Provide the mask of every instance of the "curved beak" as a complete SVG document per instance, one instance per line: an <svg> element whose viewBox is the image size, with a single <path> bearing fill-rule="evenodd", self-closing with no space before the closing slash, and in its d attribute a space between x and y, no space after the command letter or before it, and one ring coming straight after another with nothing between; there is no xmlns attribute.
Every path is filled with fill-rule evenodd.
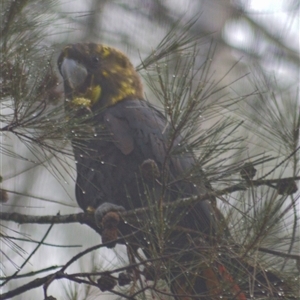
<svg viewBox="0 0 300 300"><path fill-rule="evenodd" d="M69 86L73 89L79 86L85 81L87 74L87 70L83 65L76 61L72 59L66 58L64 58L60 68L61 73L64 79L68 82Z"/></svg>

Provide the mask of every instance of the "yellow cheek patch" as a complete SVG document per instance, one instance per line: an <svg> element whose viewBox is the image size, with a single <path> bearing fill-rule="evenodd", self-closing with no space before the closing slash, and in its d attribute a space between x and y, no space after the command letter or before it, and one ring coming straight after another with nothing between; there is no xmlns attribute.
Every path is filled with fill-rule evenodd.
<svg viewBox="0 0 300 300"><path fill-rule="evenodd" d="M125 82L121 82L121 90L126 94L131 94L135 92L135 90L130 83Z"/></svg>
<svg viewBox="0 0 300 300"><path fill-rule="evenodd" d="M125 81L124 81L120 83L120 88L119 93L112 97L111 100L112 104L114 104L125 98L129 96L137 94L136 93L136 89L132 87L132 84L128 83Z"/></svg>
<svg viewBox="0 0 300 300"><path fill-rule="evenodd" d="M110 48L106 46L102 46L101 53L102 51L103 58L104 58L108 57L111 53Z"/></svg>
<svg viewBox="0 0 300 300"><path fill-rule="evenodd" d="M101 95L101 88L99 85L95 86L94 86L90 88L89 87L85 95L85 97L86 97L91 100L91 103L92 105L96 103L99 99Z"/></svg>

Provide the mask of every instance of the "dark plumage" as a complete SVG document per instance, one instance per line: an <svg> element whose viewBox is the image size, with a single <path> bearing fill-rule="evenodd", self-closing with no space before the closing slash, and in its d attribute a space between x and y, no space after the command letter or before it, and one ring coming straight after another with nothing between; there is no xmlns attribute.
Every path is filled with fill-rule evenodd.
<svg viewBox="0 0 300 300"><path fill-rule="evenodd" d="M145 101L128 100L119 103L106 109L97 115L97 122L104 124L112 138L105 139L95 139L90 141L87 147L90 151L86 154L86 149L78 147L74 143L74 151L77 162L77 169L78 173L76 189L76 196L79 204L85 211L88 205L96 208L102 203L107 202L123 206L126 210L148 205L148 196L142 197L144 193L143 189L144 179L140 172L141 165L147 159L153 159L161 171L166 157L166 145L167 135L162 133L166 126L166 122L162 115ZM168 187L164 197L171 200L176 200L180 198L195 195L206 191L204 186L196 189L191 182L181 180L177 182L188 168L192 168L193 158L190 154L173 156L167 161L168 177L168 182L176 182ZM214 223L211 206L208 201L202 201L192 207L197 223L195 229L208 229L210 225ZM161 187L154 180L151 184L156 190L154 197L160 197ZM96 170L91 173L91 169Z"/></svg>
<svg viewBox="0 0 300 300"><path fill-rule="evenodd" d="M83 129L72 139L77 168L76 198L80 207L84 210L95 209L101 215L110 210L121 209L120 205L127 210L157 203L160 198L167 202L194 195L199 195L207 193L205 178L201 170L198 170L197 186L186 178L195 162L192 152L178 152L181 136L171 138L173 134L164 116L156 109L143 99L143 91L140 79L127 57L116 49L92 43L65 46L58 60L59 69L64 79L67 114L74 116L77 123L81 124ZM226 299L246 300L246 297L222 263L203 258L210 251L208 247L217 242L225 246L230 238L226 227L220 219L221 213L214 208L208 199L175 211L178 216L177 225L189 229L190 232L171 236L172 241L165 241L166 247L163 254L185 251L172 265L170 271L171 290L176 294L184 294L199 295L199 299L215 299L221 295L229 295ZM155 163L157 169L153 177L144 174L145 162ZM261 274L261 281L264 285L267 279ZM236 262L236 268L240 264L237 259L231 259ZM231 258L225 255L225 260L229 262ZM190 275L184 274L186 269ZM206 252L201 252L201 246ZM248 284L247 278L243 281Z"/></svg>
<svg viewBox="0 0 300 300"><path fill-rule="evenodd" d="M193 167L194 159L190 152L183 155L167 155L168 150L171 154L176 150L176 146L180 141L180 136L174 141L171 150L168 140L171 136L165 117L151 105L142 99L142 86L138 75L129 61L122 53L112 48L90 43L92 44L77 44L66 47L57 62L63 75L69 72L61 68L64 58L71 59L85 66L87 70L86 78L82 80L82 83L72 88L69 82L73 82L64 75L66 96L70 100L68 104L78 109L78 115L82 114L84 110L90 110L89 124L93 124L93 135L85 140L80 138L73 139L73 145L77 168L76 198L81 208L85 210L90 206L95 209L105 202L123 206L126 210L147 205L144 198L139 195L144 194L143 187L144 181L140 173L140 168L145 159L153 159L161 171L163 167L168 171L164 175L164 179L167 185L171 182L176 182L166 188L164 195L165 200L174 200L206 192L203 182L195 188L193 183L184 179L184 175ZM190 208L190 213L195 215L195 219L188 217L189 222L193 222L194 229L206 231L210 230L215 222L211 205L208 201L203 201ZM99 86L101 90L101 96L97 99L91 99L92 90ZM160 197L161 189L158 183L153 182L155 193L154 197ZM76 103L77 99L84 99L91 100L92 105L88 106ZM80 73L79 68L72 66L75 72ZM120 81L126 83L125 87ZM128 86L132 84L132 89ZM119 94L124 97L119 98ZM80 77L77 73L76 78Z"/></svg>

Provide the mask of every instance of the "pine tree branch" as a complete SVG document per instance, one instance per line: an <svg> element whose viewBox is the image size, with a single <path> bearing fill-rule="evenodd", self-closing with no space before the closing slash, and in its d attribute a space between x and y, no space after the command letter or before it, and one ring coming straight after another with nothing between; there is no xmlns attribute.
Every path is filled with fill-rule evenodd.
<svg viewBox="0 0 300 300"><path fill-rule="evenodd" d="M171 203L164 203L162 207L181 207L193 204L200 201L204 201L212 198L226 195L233 192L240 191L244 191L252 187L256 187L265 185L275 188L274 184L278 184L284 182L293 182L296 180L300 180L300 176L293 177L289 177L276 179L260 180L246 180L239 183L235 185L230 186L224 189L210 192L199 196L194 196L178 200ZM92 213L83 213L64 215L56 214L58 215L44 216L26 215L18 213L10 213L0 212L0 220L7 221L12 221L21 224L31 223L38 224L58 224L77 223L89 225L95 223L94 214ZM150 207L145 207L119 213L121 217L125 219L142 214L145 212L149 211ZM97 233L100 229L98 228Z"/></svg>

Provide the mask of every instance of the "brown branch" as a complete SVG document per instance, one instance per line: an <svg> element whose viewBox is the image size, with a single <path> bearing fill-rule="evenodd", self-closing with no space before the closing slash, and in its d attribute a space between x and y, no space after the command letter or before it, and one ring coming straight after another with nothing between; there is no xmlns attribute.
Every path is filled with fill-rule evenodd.
<svg viewBox="0 0 300 300"><path fill-rule="evenodd" d="M36 224L57 224L78 223L85 224L94 220L94 218L92 214L88 213L82 213L66 215L59 215L61 214L54 215L40 216L30 215L26 215L18 213L7 213L1 212L0 215L0 219L2 220L15 222L19 224L35 223Z"/></svg>
<svg viewBox="0 0 300 300"><path fill-rule="evenodd" d="M38 278L32 281L6 293L1 294L0 297L1 300L8 299L21 294L30 290L41 286L47 282L53 275L53 274L40 278Z"/></svg>
<svg viewBox="0 0 300 300"><path fill-rule="evenodd" d="M259 247L258 250L265 253L271 254L277 256L295 260L300 261L300 255L294 254L290 254L274 250L268 249L263 247Z"/></svg>
<svg viewBox="0 0 300 300"><path fill-rule="evenodd" d="M34 280L15 289L6 293L1 294L0 296L0 300L5 299L9 299L13 297L21 294L29 290L39 287L43 285L48 285L54 280L65 278L64 271L70 265L81 257L87 254L88 253L103 247L107 247L108 243L106 244L99 244L95 246L93 246L79 253L71 259L61 268L56 272L54 273L41 278L34 279ZM119 239L118 242L120 241L123 239ZM12 279L16 279L11 277L10 277Z"/></svg>
<svg viewBox="0 0 300 300"><path fill-rule="evenodd" d="M19 275L12 276L0 277L0 280L15 279L23 278L26 277L30 277L39 274L39 273L48 272L52 270L59 269L57 268L61 268L64 266L52 266L50 267L36 271L31 272Z"/></svg>
<svg viewBox="0 0 300 300"><path fill-rule="evenodd" d="M87 225L94 229L96 232L101 234L101 229L95 222L94 214L86 212L87 213L82 213L66 215L44 216L26 215L18 213L10 213L0 212L0 220L11 221L21 224L31 223L40 224L57 224L78 223ZM291 177L278 179L264 180L252 180L244 181L238 184L230 186L224 189L206 193L202 195L185 198L163 204L163 209L175 207L173 208L184 207L195 204L200 201L203 201L238 191L244 191L251 187L256 187L264 185L269 186L276 183L277 184L284 181L286 182L300 180L300 176L296 177ZM133 224L136 224L136 220L138 216L144 217L145 213L150 211L155 206L149 206L119 213L122 219L128 223L132 221Z"/></svg>
<svg viewBox="0 0 300 300"><path fill-rule="evenodd" d="M39 216L25 215L17 213L8 213L0 212L0 220L13 221L20 224L28 223L43 224L57 224L78 223L87 225L96 231L97 233L102 234L103 228L99 224L97 225L93 214L89 213L83 213L67 215L43 216ZM249 185L257 186L274 183L277 183L281 180L273 179L271 180L263 180L251 181L235 185L219 191L204 194L204 195L187 198L178 200L171 203L164 203L163 208L165 209L173 207L185 207L197 203L197 202L206 200L212 197L219 196L230 193L234 191L239 191L246 190ZM133 237L138 234L141 225L139 220L145 218L145 214L150 211L154 207L144 207L119 213L121 220L118 225L118 229L121 234ZM269 253L280 256L284 255L286 257L293 259L300 260L300 255L287 255L282 253L278 254L278 252L262 248L257 249L264 252L270 251ZM122 244L125 242L125 237L118 239L115 242ZM175 225L174 231L184 231L189 229L176 227ZM284 180L293 179L291 180L299 179L294 177L292 178L285 178Z"/></svg>

